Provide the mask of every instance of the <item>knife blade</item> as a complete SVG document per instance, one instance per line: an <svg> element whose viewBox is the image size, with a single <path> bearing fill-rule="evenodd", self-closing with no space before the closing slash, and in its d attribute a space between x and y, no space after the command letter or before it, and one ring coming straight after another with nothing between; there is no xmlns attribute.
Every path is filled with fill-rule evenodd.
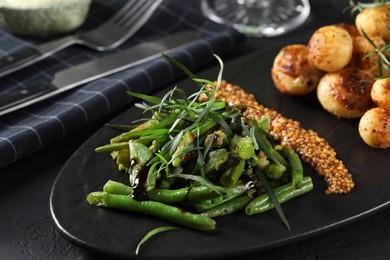
<svg viewBox="0 0 390 260"><path fill-rule="evenodd" d="M112 54L84 63L72 67L58 72L54 75L54 79L50 82L44 82L26 87L13 90L3 94L0 98L0 116L7 114L20 109L53 97L59 94L94 80L128 69L152 60L161 56L161 52L169 54L191 42L200 39L200 34L193 32L182 32L176 34L167 36L152 42L148 42L142 43L128 49Z"/></svg>

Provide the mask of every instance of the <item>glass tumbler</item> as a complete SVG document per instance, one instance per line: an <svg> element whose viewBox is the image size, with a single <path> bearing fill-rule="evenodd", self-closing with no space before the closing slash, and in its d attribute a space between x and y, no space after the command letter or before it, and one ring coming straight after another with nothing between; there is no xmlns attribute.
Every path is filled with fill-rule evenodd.
<svg viewBox="0 0 390 260"><path fill-rule="evenodd" d="M201 4L201 8L204 14L212 20L217 22L231 25L240 32L248 36L259 37L271 37L284 34L296 28L305 22L310 13L310 5L308 0L202 0Z"/></svg>

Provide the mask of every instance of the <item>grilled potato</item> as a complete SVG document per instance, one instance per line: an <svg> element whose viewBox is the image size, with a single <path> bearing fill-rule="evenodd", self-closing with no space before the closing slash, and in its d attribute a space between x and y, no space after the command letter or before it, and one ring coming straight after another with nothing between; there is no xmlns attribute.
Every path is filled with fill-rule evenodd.
<svg viewBox="0 0 390 260"><path fill-rule="evenodd" d="M361 70L349 68L345 68L337 72L328 73L322 77L317 88L317 97L324 109L338 117L345 118L356 118L361 116L369 109L373 106L373 103L370 96L372 87L374 80L373 76L368 72Z"/></svg>
<svg viewBox="0 0 390 260"><path fill-rule="evenodd" d="M383 6L379 6L371 8L366 8L361 11L356 17L355 21L356 27L363 36L362 29L370 38L375 36L378 37L383 37L384 40L389 43L390 41L390 30L387 28L390 27L390 5Z"/></svg>
<svg viewBox="0 0 390 260"><path fill-rule="evenodd" d="M282 93L289 95L303 95L313 91L316 88L321 77L324 73L315 67L312 61L310 60L308 51L306 46L302 44L287 45L279 52L274 61L272 69L272 78L277 89Z"/></svg>
<svg viewBox="0 0 390 260"><path fill-rule="evenodd" d="M358 130L361 137L366 144L372 147L377 148L385 148L390 147L390 112L378 107L369 110L362 116L359 122Z"/></svg>
<svg viewBox="0 0 390 260"><path fill-rule="evenodd" d="M350 62L352 58L353 48L353 40L348 31L340 26L336 25L328 25L320 28L314 32L308 43L309 56L317 68L329 72L333 72L339 70L343 68Z"/></svg>
<svg viewBox="0 0 390 260"><path fill-rule="evenodd" d="M382 108L388 111L390 111L390 78L382 78L384 79L379 79L374 82L371 92L371 97L373 101L377 106Z"/></svg>

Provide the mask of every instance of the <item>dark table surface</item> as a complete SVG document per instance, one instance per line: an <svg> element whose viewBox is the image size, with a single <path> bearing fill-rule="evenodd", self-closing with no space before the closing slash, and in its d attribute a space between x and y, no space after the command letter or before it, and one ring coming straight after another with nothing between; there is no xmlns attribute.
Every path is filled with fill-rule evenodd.
<svg viewBox="0 0 390 260"><path fill-rule="evenodd" d="M84 128L21 160L0 169L0 259L94 259L107 258L94 252L73 244L62 237L50 216L49 203L50 190L57 175L67 160L84 141L107 122L121 112L121 110ZM362 220L311 238L270 250L242 256L238 259L390 259L390 209L386 209ZM274 38L258 39L249 39L234 51L222 58L226 61L257 51L296 42L302 43L302 39L308 39L315 29L323 25L341 22L353 22L353 17L347 12L341 12L348 4L348 0L315 1L311 1L312 11L310 18L301 28L286 35ZM186 0L190 4L198 8L199 1Z"/></svg>

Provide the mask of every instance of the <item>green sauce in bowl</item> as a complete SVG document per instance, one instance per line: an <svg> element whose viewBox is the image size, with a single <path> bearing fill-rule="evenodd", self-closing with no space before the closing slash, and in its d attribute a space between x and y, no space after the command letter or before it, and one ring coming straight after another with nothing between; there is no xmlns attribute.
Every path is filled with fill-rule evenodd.
<svg viewBox="0 0 390 260"><path fill-rule="evenodd" d="M16 34L30 36L44 36L69 32L76 29L82 25L86 18L92 0L17 0L5 0L0 8L2 19L2 27L9 32Z"/></svg>

